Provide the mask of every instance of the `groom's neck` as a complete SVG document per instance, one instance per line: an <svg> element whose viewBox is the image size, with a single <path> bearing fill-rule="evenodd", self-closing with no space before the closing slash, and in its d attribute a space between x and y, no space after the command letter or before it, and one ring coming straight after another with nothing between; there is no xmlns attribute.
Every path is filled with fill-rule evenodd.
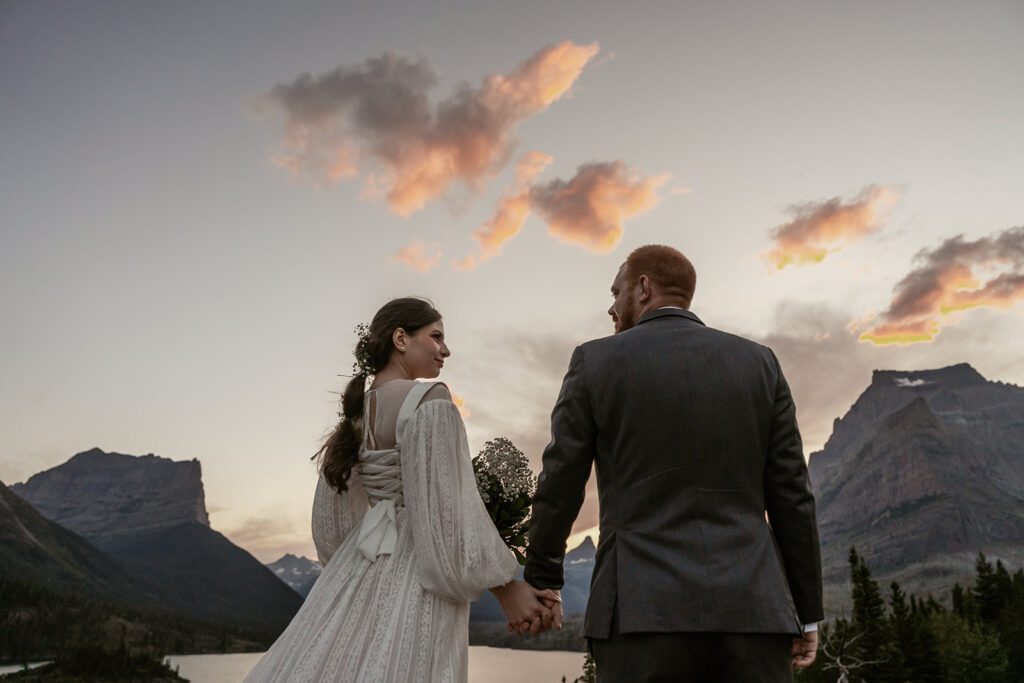
<svg viewBox="0 0 1024 683"><path fill-rule="evenodd" d="M641 309L638 316L642 316L659 308L676 308L688 310L680 300L667 297L654 297Z"/></svg>

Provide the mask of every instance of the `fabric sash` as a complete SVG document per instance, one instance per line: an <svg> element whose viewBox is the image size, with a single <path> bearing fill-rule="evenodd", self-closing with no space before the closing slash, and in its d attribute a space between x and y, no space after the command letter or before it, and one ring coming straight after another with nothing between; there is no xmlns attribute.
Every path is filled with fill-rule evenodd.
<svg viewBox="0 0 1024 683"><path fill-rule="evenodd" d="M401 498L401 489L393 490L376 490L371 480L379 477L386 472L377 472L375 477L364 477L364 488L370 496L377 494L380 498L365 514L360 525L357 544L360 551L367 560L374 563L380 555L389 555L394 552L397 541L397 513L396 500ZM389 455L400 453L403 434L406 425L425 394L434 386L434 382L420 382L407 395L400 409L396 426L396 445L394 449L371 452ZM400 460L394 457L393 473L391 479L400 481ZM366 442L364 438L364 453L366 449Z"/></svg>

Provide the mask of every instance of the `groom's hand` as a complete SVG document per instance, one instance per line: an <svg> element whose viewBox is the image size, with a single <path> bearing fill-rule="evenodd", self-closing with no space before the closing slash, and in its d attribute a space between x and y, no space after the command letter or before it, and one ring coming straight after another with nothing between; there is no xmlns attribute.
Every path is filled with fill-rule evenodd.
<svg viewBox="0 0 1024 683"><path fill-rule="evenodd" d="M498 599L502 609L508 620L510 630L516 630L523 632L536 628L535 632L540 632L541 628L549 627L553 618L552 611L541 602L538 596L539 592L528 584L522 581L513 581L493 591Z"/></svg>
<svg viewBox="0 0 1024 683"><path fill-rule="evenodd" d="M561 598L560 591L553 590L542 591L538 596L543 604L552 611L553 616L551 625L557 630L561 630L563 625L563 606ZM550 595L542 595L546 593Z"/></svg>
<svg viewBox="0 0 1024 683"><path fill-rule="evenodd" d="M509 631L524 634L537 635L553 627L562 629L562 610L560 592L552 589L539 589L531 587L534 596L545 609L540 615L529 621L525 621L518 624L509 623Z"/></svg>
<svg viewBox="0 0 1024 683"><path fill-rule="evenodd" d="M792 654L792 667L798 670L802 670L810 666L816 660L816 653L818 646L818 635L817 631L810 631L793 640L791 652Z"/></svg>

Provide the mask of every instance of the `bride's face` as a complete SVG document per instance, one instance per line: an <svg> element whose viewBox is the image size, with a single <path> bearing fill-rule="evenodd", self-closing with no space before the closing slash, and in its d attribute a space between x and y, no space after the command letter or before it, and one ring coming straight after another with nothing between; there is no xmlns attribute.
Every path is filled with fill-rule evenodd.
<svg viewBox="0 0 1024 683"><path fill-rule="evenodd" d="M445 359L452 355L445 342L443 321L438 321L417 330L414 334L406 336L405 351L400 355L400 359L406 370L413 378L436 378L443 367Z"/></svg>

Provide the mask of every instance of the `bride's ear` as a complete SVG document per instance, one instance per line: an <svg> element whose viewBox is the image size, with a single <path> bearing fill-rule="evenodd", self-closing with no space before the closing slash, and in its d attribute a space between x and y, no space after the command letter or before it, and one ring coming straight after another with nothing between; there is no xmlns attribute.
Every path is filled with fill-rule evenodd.
<svg viewBox="0 0 1024 683"><path fill-rule="evenodd" d="M393 346L401 352L406 351L407 340L407 336L403 328L397 328L392 335Z"/></svg>

